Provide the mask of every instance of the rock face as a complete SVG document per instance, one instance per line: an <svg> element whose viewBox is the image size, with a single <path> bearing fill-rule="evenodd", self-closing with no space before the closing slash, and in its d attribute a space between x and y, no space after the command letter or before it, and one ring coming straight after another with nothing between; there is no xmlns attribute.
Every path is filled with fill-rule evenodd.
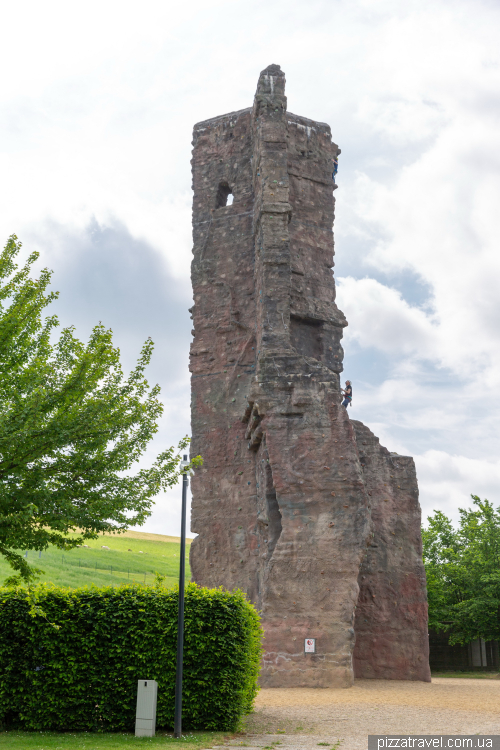
<svg viewBox="0 0 500 750"><path fill-rule="evenodd" d="M429 680L426 587L421 557L420 512L413 459L389 453L363 424L350 420L340 401L340 374L343 368L342 331L347 322L335 303L335 287L332 274L334 201L333 162L341 152L331 138L330 126L286 112L285 76L277 64L261 72L253 107L196 124L193 143L193 215L194 259L192 263L194 340L191 351L193 452L204 457L204 466L193 479L192 530L198 535L191 545L192 578L201 585L244 589L262 613L265 636L261 685L269 687L324 687L352 685L353 676ZM304 639L316 638L316 653L304 653Z"/></svg>

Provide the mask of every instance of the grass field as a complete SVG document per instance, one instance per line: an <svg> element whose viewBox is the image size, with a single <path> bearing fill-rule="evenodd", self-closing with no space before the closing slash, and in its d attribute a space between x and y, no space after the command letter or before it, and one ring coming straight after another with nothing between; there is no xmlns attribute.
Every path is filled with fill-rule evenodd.
<svg viewBox="0 0 500 750"><path fill-rule="evenodd" d="M10 732L0 732L0 750L115 750L151 747L161 749L175 750L176 745L184 750L201 750L221 744L224 738L223 734L219 732L188 732L181 738L175 739L170 735L161 733L153 738L137 738L132 734L115 733L105 734L77 733L29 732L8 731Z"/></svg>
<svg viewBox="0 0 500 750"><path fill-rule="evenodd" d="M28 551L27 556L28 562L44 571L39 581L74 588L86 585L117 585L134 582L153 584L156 572L166 576L165 584L170 587L178 582L180 552L180 538L142 532L130 531L119 535L103 535L97 540L87 542L88 547L82 547L63 553L54 546L41 553ZM13 571L0 555L0 585ZM189 545L192 540L187 540L186 571L186 580L190 579L189 562ZM103 544L110 549L102 549Z"/></svg>

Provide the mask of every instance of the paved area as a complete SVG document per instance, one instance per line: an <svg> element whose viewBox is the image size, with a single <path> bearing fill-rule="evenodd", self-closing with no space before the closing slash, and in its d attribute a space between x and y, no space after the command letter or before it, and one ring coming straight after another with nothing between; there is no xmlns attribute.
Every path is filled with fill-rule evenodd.
<svg viewBox="0 0 500 750"><path fill-rule="evenodd" d="M317 750L336 747L340 750L367 750L367 734L500 734L500 680L448 678L434 678L431 683L372 680L356 680L354 687L346 689L267 689L260 692L256 701L256 711L246 720L246 733L228 743L235 749L243 747L265 748L269 750Z"/></svg>

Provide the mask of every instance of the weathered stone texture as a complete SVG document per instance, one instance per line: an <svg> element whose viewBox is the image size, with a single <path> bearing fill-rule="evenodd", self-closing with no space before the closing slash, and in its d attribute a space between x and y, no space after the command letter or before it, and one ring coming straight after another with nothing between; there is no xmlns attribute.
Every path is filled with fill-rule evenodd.
<svg viewBox="0 0 500 750"><path fill-rule="evenodd" d="M193 578L202 585L243 588L262 611L265 632L263 686L349 686L353 679L353 649L356 675L403 679L429 679L426 652L426 600L423 568L418 556L420 513L412 459L391 456L362 424L351 421L340 403L341 339L346 320L336 305L332 271L334 206L332 168L339 149L331 139L330 126L287 113L283 73L278 66L270 66L261 74L253 107L195 125L193 147L193 236L194 340L191 351L193 452L203 454L204 466L193 479L192 530L198 535L190 547ZM305 637L317 638L317 654L303 654ZM229 192L235 197L232 205L225 205Z"/></svg>
<svg viewBox="0 0 500 750"><path fill-rule="evenodd" d="M371 510L371 533L368 546L361 565L359 579L360 592L357 604L355 622L356 642L354 652L354 670L356 676L368 678L406 679L429 680L429 653L427 629L427 606L425 594L425 575L422 563L422 547L417 479L413 459L392 453L380 445L378 438L361 422L350 420L355 432L366 488L370 498Z"/></svg>

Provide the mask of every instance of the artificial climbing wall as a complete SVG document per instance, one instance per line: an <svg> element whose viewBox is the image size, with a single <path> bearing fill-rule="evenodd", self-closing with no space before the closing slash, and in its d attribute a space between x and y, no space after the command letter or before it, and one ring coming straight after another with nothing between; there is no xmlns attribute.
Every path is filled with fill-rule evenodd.
<svg viewBox="0 0 500 750"><path fill-rule="evenodd" d="M261 610L265 632L262 684L266 686L350 686L354 675L428 680L426 598L422 564L418 562L420 513L412 459L404 459L409 496L391 484L391 508L407 503L397 527L404 554L381 554L388 518L378 487L386 450L366 439L360 452L359 430L340 405L341 341L345 318L336 305L333 274L334 162L340 152L327 125L288 113L284 73L274 64L261 73L253 107L196 124L193 143L193 342L191 350L193 452L202 455L205 463L193 479L192 530L198 535L190 547L193 579L202 585L244 589ZM380 656L376 651L388 617L394 625ZM316 653L304 653L304 639L315 639ZM377 604L390 595L397 604L378 610Z"/></svg>

